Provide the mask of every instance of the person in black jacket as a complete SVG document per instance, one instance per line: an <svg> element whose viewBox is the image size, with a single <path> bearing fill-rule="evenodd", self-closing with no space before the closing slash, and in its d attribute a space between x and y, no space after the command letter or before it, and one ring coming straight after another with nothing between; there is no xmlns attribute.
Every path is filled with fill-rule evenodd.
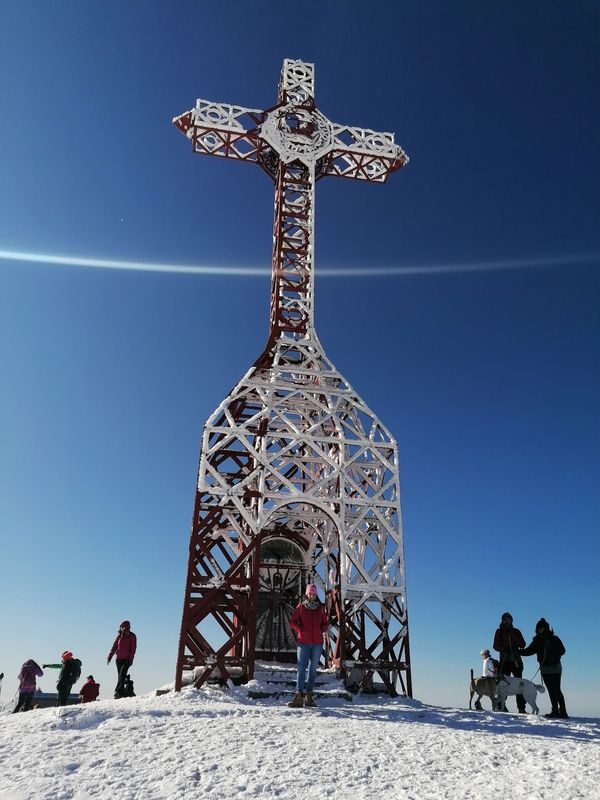
<svg viewBox="0 0 600 800"><path fill-rule="evenodd" d="M72 686L79 677L81 670L81 661L74 658L72 651L63 651L60 664L44 664L42 668L56 668L60 669L57 685L57 705L62 706L67 705Z"/></svg>
<svg viewBox="0 0 600 800"><path fill-rule="evenodd" d="M565 654L565 648L560 638L556 636L545 619L541 618L536 624L535 635L531 643L521 651L521 655L527 656L535 654L540 665L540 673L548 691L552 707L550 712L544 716L551 718L568 718L563 694L561 690L561 677L562 671L561 656Z"/></svg>

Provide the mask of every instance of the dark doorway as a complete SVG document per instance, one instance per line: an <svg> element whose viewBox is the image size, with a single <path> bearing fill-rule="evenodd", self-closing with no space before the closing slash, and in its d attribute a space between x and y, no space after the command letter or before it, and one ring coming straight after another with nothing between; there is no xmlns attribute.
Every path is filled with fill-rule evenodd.
<svg viewBox="0 0 600 800"><path fill-rule="evenodd" d="M308 569L302 549L292 541L279 538L270 538L263 542L261 546L257 608L256 639L256 658L284 662L296 662L296 642L289 623L293 611L302 596L307 579Z"/></svg>

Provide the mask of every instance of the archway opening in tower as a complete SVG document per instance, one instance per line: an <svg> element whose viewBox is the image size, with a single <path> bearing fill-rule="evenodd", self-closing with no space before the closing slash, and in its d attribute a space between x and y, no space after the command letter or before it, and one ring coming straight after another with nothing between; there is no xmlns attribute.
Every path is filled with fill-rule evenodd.
<svg viewBox="0 0 600 800"><path fill-rule="evenodd" d="M320 598L326 605L330 627L321 662L326 666L341 658L341 609L339 585L340 570L339 535L333 520L320 508L306 504L292 503L273 512L264 529L260 550L256 624L255 655L257 659L290 663L295 662L297 643L289 623L295 607L302 600L308 583L316 583Z"/></svg>

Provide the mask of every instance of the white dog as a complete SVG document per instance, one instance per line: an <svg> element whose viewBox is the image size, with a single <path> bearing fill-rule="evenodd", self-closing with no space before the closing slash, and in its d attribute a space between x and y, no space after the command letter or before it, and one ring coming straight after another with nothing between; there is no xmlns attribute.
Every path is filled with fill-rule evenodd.
<svg viewBox="0 0 600 800"><path fill-rule="evenodd" d="M506 711L505 701L507 696L521 694L530 706L534 714L539 714L539 709L536 703L537 692L544 693L546 688L540 684L534 684L531 680L503 675L498 678L498 687L497 691L499 706L501 710Z"/></svg>

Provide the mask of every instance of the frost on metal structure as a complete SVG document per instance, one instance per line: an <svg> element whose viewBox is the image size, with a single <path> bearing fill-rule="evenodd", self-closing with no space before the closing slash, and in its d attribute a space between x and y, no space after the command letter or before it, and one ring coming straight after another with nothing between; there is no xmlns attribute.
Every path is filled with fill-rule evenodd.
<svg viewBox="0 0 600 800"><path fill-rule="evenodd" d="M255 657L293 660L295 645L286 623L307 582L315 581L326 598L331 627L324 659L340 668L348 685L379 686L388 692L412 695L397 452L393 437L327 357L315 331L313 309L314 183L325 175L380 182L409 161L392 134L334 124L315 108L313 64L284 60L276 105L265 111L199 99L193 109L175 118L173 123L191 140L193 152L257 163L276 183L269 339L263 353L207 421L203 432L175 685L179 690L185 678L199 686L208 679L252 679Z"/></svg>

